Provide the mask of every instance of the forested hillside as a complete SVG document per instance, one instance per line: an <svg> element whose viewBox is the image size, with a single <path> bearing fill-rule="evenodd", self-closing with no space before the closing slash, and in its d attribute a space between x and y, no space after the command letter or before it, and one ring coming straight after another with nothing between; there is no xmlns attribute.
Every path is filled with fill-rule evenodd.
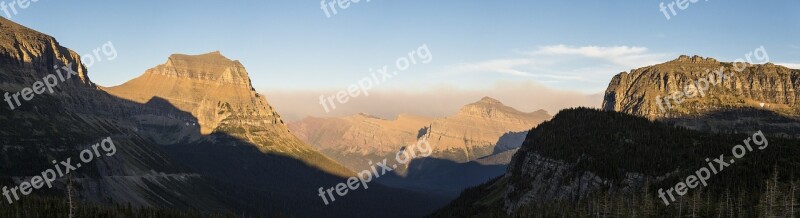
<svg viewBox="0 0 800 218"><path fill-rule="evenodd" d="M530 131L523 146L515 156L506 174L495 180L463 192L460 198L434 215L439 216L483 216L488 215L509 216L627 216L631 215L662 216L674 216L692 214L702 216L731 215L742 217L774 215L789 217L796 215L794 206L799 199L795 191L798 181L794 174L800 167L800 141L781 138L764 133L768 146L758 146L741 158L735 159L732 154L733 147L752 137L748 134L704 133L673 126L622 113L580 108L564 110L549 121ZM721 156L729 164L705 181L707 185L688 190L686 194L667 206L658 195L658 189L667 190L702 168L710 166L706 158L717 167L715 160Z"/></svg>

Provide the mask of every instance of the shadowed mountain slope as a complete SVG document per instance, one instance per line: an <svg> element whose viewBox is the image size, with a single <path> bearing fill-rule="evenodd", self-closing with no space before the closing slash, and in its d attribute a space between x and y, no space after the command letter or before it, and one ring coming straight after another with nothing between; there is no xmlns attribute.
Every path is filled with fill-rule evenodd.
<svg viewBox="0 0 800 218"><path fill-rule="evenodd" d="M60 46L53 38L0 18L0 91L15 93L48 75L57 73L53 66L67 66L78 74L56 86L54 92L38 95L13 110L4 105L0 109L0 142L4 151L0 156L0 185L15 186L53 166L51 161L72 158L74 164L80 151L106 137L111 137L117 149L114 155L100 157L71 173L74 179L75 200L90 205L129 204L136 207L182 209L197 211L222 211L244 216L314 216L322 214L329 216L376 216L388 214L395 216L421 216L443 202L427 195L388 188L375 184L367 190L359 190L339 199L332 205L325 206L317 193L317 188L333 186L347 179L340 176L353 173L298 140L292 135L262 97L246 91L253 90L241 81L250 80L230 61L223 61L218 57L201 56L197 58L176 56L171 62L176 72L191 71L189 78L173 78L172 82L182 83L184 88L195 85L206 89L192 89L188 92L157 86L163 93L152 93L140 98L123 99L106 93L90 81L78 55ZM64 200L66 178L55 181L54 188L38 190L21 200L31 210L47 205L34 205L37 196L47 196ZM210 116L207 103L218 98L230 98L228 104L213 103L217 116ZM140 87L142 93L159 91ZM221 94L214 91L232 91L233 95ZM391 200L382 196L395 196Z"/></svg>

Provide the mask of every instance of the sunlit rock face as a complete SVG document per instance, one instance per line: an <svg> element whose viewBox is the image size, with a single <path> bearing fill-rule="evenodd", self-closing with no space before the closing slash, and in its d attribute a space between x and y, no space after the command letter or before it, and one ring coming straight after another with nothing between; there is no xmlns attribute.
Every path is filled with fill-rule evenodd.
<svg viewBox="0 0 800 218"><path fill-rule="evenodd" d="M800 70L785 67L769 63L763 64L752 64L720 62L712 58L681 56L675 60L618 74L611 81L606 91L603 106L605 110L623 112L656 120L667 121L693 129L714 132L750 132L759 130L740 123L758 123L761 130L788 137L800 137L800 123L796 121L800 112Z"/></svg>
<svg viewBox="0 0 800 218"><path fill-rule="evenodd" d="M479 101L465 106L456 114L452 116L435 120L431 123L425 136L431 145L435 148L434 156L459 162L466 162L492 154L496 146L513 148L518 147L521 141L512 142L516 145L503 145L498 143L501 137L509 133L520 132L526 132L542 122L552 117L543 110L528 113L522 112L507 106L494 98L485 97Z"/></svg>

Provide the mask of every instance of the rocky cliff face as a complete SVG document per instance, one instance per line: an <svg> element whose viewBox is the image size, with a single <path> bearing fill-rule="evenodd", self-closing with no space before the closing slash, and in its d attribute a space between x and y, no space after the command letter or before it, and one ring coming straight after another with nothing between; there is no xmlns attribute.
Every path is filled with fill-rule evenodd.
<svg viewBox="0 0 800 218"><path fill-rule="evenodd" d="M75 180L76 198L83 202L104 203L113 198L118 203L128 203L138 206L153 206L183 208L199 208L206 207L212 210L222 209L226 203L217 200L222 194L216 190L202 177L168 157L158 145L138 135L134 129L134 124L119 114L137 106L137 104L115 98L99 90L89 79L86 68L75 52L60 45L54 38L14 23L4 18L0 18L0 94L20 92L24 88L33 87L46 76L61 74L66 78L59 82L52 94L48 91L38 95L13 110L4 102L0 108L0 144L3 150L0 161L4 163L0 172L0 184L14 186L45 170L52 168L51 160L63 161L70 157L73 164L82 150L104 138L111 137L118 151L113 155L96 159L71 173ZM63 193L66 182L66 178L59 178L51 191L34 191L35 196L45 193ZM62 67L66 67L77 74L68 79ZM187 191L194 188L208 190L204 193ZM174 190L174 192L163 192L159 190ZM181 198L189 199L181 201L177 200Z"/></svg>
<svg viewBox="0 0 800 218"><path fill-rule="evenodd" d="M504 195L502 200L504 209L509 214L525 206L552 202L562 200L573 200L586 199L591 194L599 190L604 190L610 193L627 193L641 188L646 179L656 180L641 173L625 172L625 179L620 182L605 178L589 171L579 171L576 166L581 162L569 162L540 156L534 152L525 151L513 157L506 179L502 182L507 182L503 191Z"/></svg>
<svg viewBox="0 0 800 218"><path fill-rule="evenodd" d="M719 62L711 58L681 56L677 59L665 63L621 73L615 76L607 89L603 105L603 109L629 113L650 118L659 118L684 115L690 112L706 112L724 107L760 107L760 102L768 105L765 109L783 112L789 112L792 107L797 106L800 99L800 71L772 64L753 65L749 64L740 72L735 69L734 63ZM666 108L666 113L660 109L656 97L666 97L677 91L686 92L687 89L693 90L698 80L712 76L716 76L720 68L726 77L722 79L720 84L710 84L706 96L687 98L685 103L675 104L673 99L673 109ZM696 102L704 105L692 104Z"/></svg>
<svg viewBox="0 0 800 218"><path fill-rule="evenodd" d="M681 56L675 60L618 74L612 79L606 92L603 107L606 110L623 112L652 119L669 120L675 121L691 128L710 130L726 130L741 121L756 122L771 126L776 129L799 129L794 120L800 113L800 70L791 69L769 63L756 65L752 64L719 62L711 58ZM779 122L767 122L762 118L767 116L751 113L750 109L774 113L783 120ZM720 123L705 122L710 120L717 121ZM735 115L724 115L730 111ZM731 131L744 131L736 128ZM695 119L701 117L710 119Z"/></svg>
<svg viewBox="0 0 800 218"><path fill-rule="evenodd" d="M116 87L104 88L111 94L145 104L155 98L161 98L183 111L189 112L197 118L202 134L209 134L223 123L226 118L238 115L244 118L251 117L253 122L262 122L264 126L270 125L276 128L282 128L282 124L282 120L267 102L265 98L254 91L249 79L247 72L240 62L227 59L218 52L214 52L197 56L177 54L170 56L166 63L148 70L141 76Z"/></svg>
<svg viewBox="0 0 800 218"><path fill-rule="evenodd" d="M138 113L133 116L141 123L150 127L150 131L143 131L154 140L163 144L190 143L197 143L200 139L214 142L213 133L219 133L249 142L263 152L280 154L306 161L311 165L337 175L350 174L347 170L319 153L290 133L288 128L275 110L267 101L265 97L255 92L245 68L240 62L228 59L218 52L199 55L187 55L177 54L170 56L166 63L148 70L141 76L119 86L102 89L115 96L158 108L173 107L182 112L189 112L197 121L188 120L166 123L162 117L176 117L171 114L154 114L150 112ZM159 126L170 127L171 134L163 134L163 131L152 131ZM305 159L314 157L314 161ZM209 135L213 137L203 137Z"/></svg>
<svg viewBox="0 0 800 218"><path fill-rule="evenodd" d="M433 120L424 136L434 148L433 156L458 162L466 162L494 153L494 147L517 148L523 141L506 141L514 145L497 144L502 136L519 132L526 132L540 123L551 118L546 111L541 110L529 113L521 112L505 105L495 99L485 97L479 101L465 106L454 116Z"/></svg>

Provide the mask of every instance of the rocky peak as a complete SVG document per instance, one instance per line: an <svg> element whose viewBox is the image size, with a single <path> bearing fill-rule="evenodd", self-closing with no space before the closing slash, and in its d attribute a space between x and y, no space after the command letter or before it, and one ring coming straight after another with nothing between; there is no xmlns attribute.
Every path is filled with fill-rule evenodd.
<svg viewBox="0 0 800 218"><path fill-rule="evenodd" d="M228 84L245 85L252 88L249 77L244 67L239 61L231 60L224 56L218 51L214 52L198 55L173 54L169 57L166 63L151 69L145 73L156 74L172 77L176 77L223 84Z"/></svg>
<svg viewBox="0 0 800 218"><path fill-rule="evenodd" d="M55 38L15 23L5 18L0 17L0 58L0 65L4 65L7 70L0 77L0 83L19 84L28 86L46 75L55 73L54 66L59 68L67 66L71 66L71 70L76 72L78 78L74 78L67 82L67 84L74 84L80 87L94 88L94 84L89 80L86 69L82 63L79 55L75 52L60 45ZM73 85L62 85L67 88ZM21 87L13 87L13 89L17 89Z"/></svg>
<svg viewBox="0 0 800 218"><path fill-rule="evenodd" d="M691 56L684 55L680 55L679 57L673 60L666 63L664 64L720 64L718 63L720 62L713 58L706 58L696 55L689 57Z"/></svg>
<svg viewBox="0 0 800 218"><path fill-rule="evenodd" d="M247 71L240 62L231 60L225 57L219 52L197 55L189 55L177 54L170 56L166 63L150 69L143 75L122 85L105 89L110 93L120 97L143 103L148 102L155 98L162 98L182 111L190 112L193 116L197 117L202 133L208 134L220 128L230 129L230 124L236 126L245 124L253 128L262 128L273 129L278 132L288 131L277 113L268 103L265 98L253 91Z"/></svg>
<svg viewBox="0 0 800 218"><path fill-rule="evenodd" d="M525 113L519 111L513 108L509 107L505 105L501 102L493 98L485 97L480 100L476 102L466 105L460 109L458 115L470 116L474 116L488 118L501 118L511 116L524 115Z"/></svg>
<svg viewBox="0 0 800 218"><path fill-rule="evenodd" d="M737 70L734 63L717 61L712 58L682 56L675 60L664 63L633 70L629 73L620 73L612 79L606 91L603 106L605 110L622 112L654 119L680 119L751 108L761 110L769 110L785 116L793 117L798 115L797 107L800 103L800 95L797 91L800 87L800 71L772 64L745 64L743 69ZM717 130L716 126L727 128L737 122L735 118L730 125L716 120L707 124L702 124L703 128L692 126L697 129ZM695 92L698 81L709 81L708 88L701 95ZM724 75L723 79L717 79L720 73ZM743 119L742 114L738 114L737 118Z"/></svg>
<svg viewBox="0 0 800 218"><path fill-rule="evenodd" d="M479 101L476 103L491 104L503 104L500 101L490 97L486 96L487 97L484 97Z"/></svg>

